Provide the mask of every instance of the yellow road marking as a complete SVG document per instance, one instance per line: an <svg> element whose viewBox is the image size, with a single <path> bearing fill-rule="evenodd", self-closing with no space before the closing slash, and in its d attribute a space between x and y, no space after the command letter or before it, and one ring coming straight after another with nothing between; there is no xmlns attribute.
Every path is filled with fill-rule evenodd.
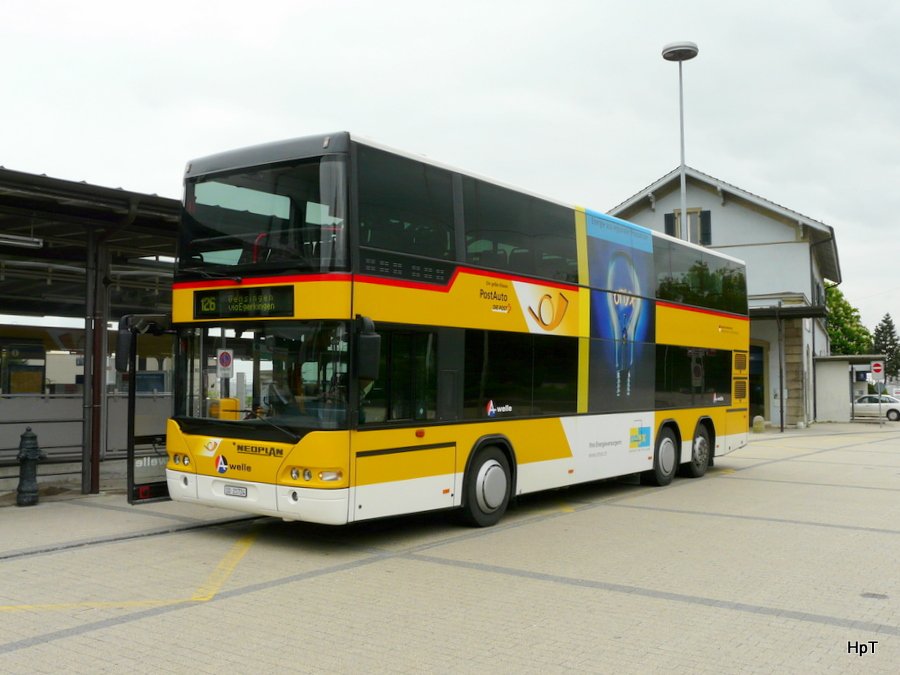
<svg viewBox="0 0 900 675"><path fill-rule="evenodd" d="M119 609L160 607L193 602L208 602L215 597L233 573L239 563L249 550L257 536L254 532L241 538L235 543L202 585L196 590L190 598L107 601L89 601L69 603L54 603L11 605L0 605L0 612L53 611L62 611L76 609L105 609L112 608Z"/></svg>
<svg viewBox="0 0 900 675"><path fill-rule="evenodd" d="M239 540L234 544L229 552L222 560L203 585L196 590L190 600L197 602L203 602L211 600L220 590L222 586L230 577L241 560L252 545L256 537L256 533L250 533Z"/></svg>

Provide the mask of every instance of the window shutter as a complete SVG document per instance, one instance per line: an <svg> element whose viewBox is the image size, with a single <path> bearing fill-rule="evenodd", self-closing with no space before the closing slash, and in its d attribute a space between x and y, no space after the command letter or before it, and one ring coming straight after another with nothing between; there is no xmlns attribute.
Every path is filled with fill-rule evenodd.
<svg viewBox="0 0 900 675"><path fill-rule="evenodd" d="M700 212L700 244L706 246L711 245L711 212L707 210Z"/></svg>
<svg viewBox="0 0 900 675"><path fill-rule="evenodd" d="M672 236L675 236L675 217L674 213L664 213L665 225L665 234Z"/></svg>

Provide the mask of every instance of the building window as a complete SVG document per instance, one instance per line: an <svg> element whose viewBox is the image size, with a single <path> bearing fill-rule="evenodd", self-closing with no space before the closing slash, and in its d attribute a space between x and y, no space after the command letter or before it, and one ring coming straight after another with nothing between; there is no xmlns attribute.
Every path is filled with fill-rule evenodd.
<svg viewBox="0 0 900 675"><path fill-rule="evenodd" d="M711 211L698 209L687 209L687 221L690 242L706 246L711 245ZM665 214L665 233L680 239L684 239L682 226L680 209L676 209L673 213Z"/></svg>

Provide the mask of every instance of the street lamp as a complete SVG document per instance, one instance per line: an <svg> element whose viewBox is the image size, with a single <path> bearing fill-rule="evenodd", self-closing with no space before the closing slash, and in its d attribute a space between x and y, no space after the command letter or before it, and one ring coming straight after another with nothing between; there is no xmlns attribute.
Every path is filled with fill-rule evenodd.
<svg viewBox="0 0 900 675"><path fill-rule="evenodd" d="M698 46L692 42L683 41L668 44L663 47L662 52L663 58L668 61L677 61L679 69L679 98L681 155L680 174L681 209L680 218L682 233L682 238L689 242L690 238L689 221L686 210L686 185L685 166L684 133L683 89L682 78L682 62L696 57L699 52Z"/></svg>

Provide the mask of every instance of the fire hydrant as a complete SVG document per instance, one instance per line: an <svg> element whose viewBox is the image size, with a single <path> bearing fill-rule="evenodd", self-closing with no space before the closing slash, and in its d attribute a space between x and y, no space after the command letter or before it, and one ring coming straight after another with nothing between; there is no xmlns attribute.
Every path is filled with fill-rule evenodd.
<svg viewBox="0 0 900 675"><path fill-rule="evenodd" d="M17 489L17 497L16 502L18 506L30 506L38 503L37 469L37 463L47 457L39 448L36 434L32 431L31 427L27 427L25 432L21 436L17 459L20 463L19 482Z"/></svg>

